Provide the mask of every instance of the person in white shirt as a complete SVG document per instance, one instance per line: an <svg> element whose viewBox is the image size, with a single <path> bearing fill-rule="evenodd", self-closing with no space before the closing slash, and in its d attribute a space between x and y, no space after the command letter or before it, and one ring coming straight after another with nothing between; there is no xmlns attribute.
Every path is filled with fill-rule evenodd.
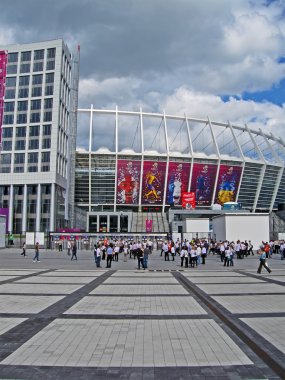
<svg viewBox="0 0 285 380"><path fill-rule="evenodd" d="M118 256L120 248L119 245L116 245L114 249L114 261L118 261Z"/></svg>
<svg viewBox="0 0 285 380"><path fill-rule="evenodd" d="M198 245L196 250L197 258L197 263L198 265L201 264L201 257L202 249L200 245Z"/></svg>
<svg viewBox="0 0 285 380"><path fill-rule="evenodd" d="M190 266L193 267L197 266L197 256L196 247L194 246L192 246L189 253L190 253Z"/></svg>

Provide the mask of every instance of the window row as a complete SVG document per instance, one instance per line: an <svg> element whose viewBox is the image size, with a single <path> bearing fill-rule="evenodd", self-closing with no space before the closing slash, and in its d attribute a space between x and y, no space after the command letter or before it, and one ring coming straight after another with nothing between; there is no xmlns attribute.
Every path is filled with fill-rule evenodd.
<svg viewBox="0 0 285 380"><path fill-rule="evenodd" d="M14 143L14 149L17 150L25 150L26 148L26 140L24 139L16 139ZM35 150L39 149L39 140L37 139L29 139L28 142L28 149L31 150ZM5 151L12 151L13 141L11 140L3 140L2 143L2 150ZM51 139L49 138L44 138L42 141L42 149L50 149L51 147Z"/></svg>
<svg viewBox="0 0 285 380"><path fill-rule="evenodd" d="M8 54L8 61L9 63L13 63L18 62L18 58L20 54L20 60L23 61L30 61L32 58L32 51L24 51L20 53L16 52L12 52ZM33 58L35 61L38 60L43 60L45 55L45 50L43 49L33 50ZM55 59L56 55L56 49L54 48L48 48L46 51L46 55L47 59Z"/></svg>
<svg viewBox="0 0 285 380"><path fill-rule="evenodd" d="M32 152L27 154L27 172L38 172L39 168L39 152ZM14 153L14 173L23 173L25 170L25 153ZM0 155L0 173L11 173L11 161L12 157L11 154L6 153ZM41 162L40 167L42 172L50 171L50 152L41 152Z"/></svg>
<svg viewBox="0 0 285 380"><path fill-rule="evenodd" d="M43 78L44 80L43 74L37 74L35 75L29 76L31 75L19 76L18 81L19 87L24 86L28 86L31 81L32 85L38 85L43 83ZM13 77L7 77L6 80L6 88L15 87L17 82L17 77L15 76ZM45 83L54 83L54 73L46 73L45 76Z"/></svg>
<svg viewBox="0 0 285 380"><path fill-rule="evenodd" d="M40 72L44 71L44 64L44 61L34 62L32 67L31 63L21 63L19 67L20 68L19 73L22 74L26 73L30 73L32 68L32 72ZM7 67L7 74L10 75L17 74L18 70L18 65L16 64L8 64ZM50 60L46 62L45 70L54 70L55 68L55 62L54 60Z"/></svg>
<svg viewBox="0 0 285 380"><path fill-rule="evenodd" d="M29 134L29 137L38 136L40 135L40 125L32 125L34 126L25 127L27 126L16 127L16 137L25 137L27 133L28 130ZM8 138L13 138L13 127L6 127L2 129L2 137L3 139ZM51 124L47 124L42 126L42 136L50 136L51 134L51 130L52 126Z"/></svg>
<svg viewBox="0 0 285 380"><path fill-rule="evenodd" d="M15 122L15 124L24 124L28 123L28 120L27 113L18 113ZM41 122L41 112L31 112L30 114L30 118L29 122L32 123L37 123ZM5 114L3 118L3 125L9 125L14 124L14 114ZM47 111L43 112L43 122L51 122L52 120L52 111Z"/></svg>
<svg viewBox="0 0 285 380"><path fill-rule="evenodd" d="M42 100L40 99L30 100L30 109L33 110L41 110ZM14 112L15 108L15 103L16 102L13 101L9 102L4 102L4 111L5 113L9 113ZM18 101L17 104L17 111L28 111L28 100L23 100L25 101ZM52 109L53 107L53 98L45 98L43 101L44 109Z"/></svg>
<svg viewBox="0 0 285 380"><path fill-rule="evenodd" d="M38 86L33 86L30 91L29 87L23 87L18 89L18 98L28 98L29 96L34 97L41 97L44 93L44 96L52 96L54 93L54 85L52 84L46 84L43 91L42 85ZM14 88L12 89L6 89L5 94L5 99L15 99L16 97L16 89Z"/></svg>

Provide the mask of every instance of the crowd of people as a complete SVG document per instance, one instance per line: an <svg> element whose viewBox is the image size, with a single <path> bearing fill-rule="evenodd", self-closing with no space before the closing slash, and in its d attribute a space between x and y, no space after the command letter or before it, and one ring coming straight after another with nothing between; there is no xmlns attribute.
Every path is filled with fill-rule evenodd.
<svg viewBox="0 0 285 380"><path fill-rule="evenodd" d="M164 261L174 261L177 255L181 267L188 268L194 268L206 264L206 258L210 255L216 255L225 267L234 266L234 259L241 260L249 256L254 256L253 246L250 240L232 242L226 241L217 241L205 239L193 239L189 241L186 239L182 241L178 238L175 242L172 240L161 242L161 244L155 243L155 250L160 250L160 256L164 258ZM110 239L106 238L94 244L94 259L97 268L101 268L102 261L106 261L106 268L111 268L113 260L116 263L119 259L119 255L123 257L124 263L129 259L137 260L137 269L147 269L149 256L154 251L154 244L152 240L138 240ZM284 260L285 254L285 240L272 240L268 242L263 241L256 252L260 255L259 259L260 263L258 270L259 274L263 266L269 272L271 272L267 264L267 259L272 257L273 254L280 254L281 260ZM69 241L67 243L67 255L71 256L71 260L77 260L77 246L76 241ZM39 242L35 246L35 251L34 262L39 262ZM21 255L26 256L26 244L24 243L22 247L22 251Z"/></svg>

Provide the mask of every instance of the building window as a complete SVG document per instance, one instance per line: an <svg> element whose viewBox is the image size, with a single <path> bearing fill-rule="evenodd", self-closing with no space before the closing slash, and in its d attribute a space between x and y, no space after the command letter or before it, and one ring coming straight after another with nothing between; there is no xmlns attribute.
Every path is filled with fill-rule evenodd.
<svg viewBox="0 0 285 380"><path fill-rule="evenodd" d="M47 109L52 109L53 105L53 98L47 98L49 99L45 99L44 102L44 108Z"/></svg>
<svg viewBox="0 0 285 380"><path fill-rule="evenodd" d="M3 140L2 143L2 150L5 151L11 151L12 149L12 140Z"/></svg>
<svg viewBox="0 0 285 380"><path fill-rule="evenodd" d="M54 73L47 73L46 76L46 83L54 83Z"/></svg>
<svg viewBox="0 0 285 380"><path fill-rule="evenodd" d="M34 125L36 126L30 126L29 129L29 134L30 138L32 136L39 136L40 128L40 126L38 125Z"/></svg>
<svg viewBox="0 0 285 380"><path fill-rule="evenodd" d="M32 97L40 97L42 94L42 87L33 87L32 90Z"/></svg>
<svg viewBox="0 0 285 380"><path fill-rule="evenodd" d="M50 152L42 152L42 163L49 163L50 161Z"/></svg>
<svg viewBox="0 0 285 380"><path fill-rule="evenodd" d="M15 153L14 158L14 164L24 164L25 162L25 153Z"/></svg>
<svg viewBox="0 0 285 380"><path fill-rule="evenodd" d="M49 138L44 138L42 141L42 149L50 149L51 143L51 139Z"/></svg>
<svg viewBox="0 0 285 380"><path fill-rule="evenodd" d="M43 60L44 58L44 49L40 49L42 50L35 50L34 53L34 60Z"/></svg>
<svg viewBox="0 0 285 380"><path fill-rule="evenodd" d="M23 113L25 114L18 114L17 117L17 124L26 124L27 122L27 114Z"/></svg>
<svg viewBox="0 0 285 380"><path fill-rule="evenodd" d="M16 140L15 143L15 150L25 150L25 143L26 141L22 139L20 140Z"/></svg>
<svg viewBox="0 0 285 380"><path fill-rule="evenodd" d="M37 85L42 84L43 76L42 74L35 74L37 75L33 75L32 79L32 83L33 85Z"/></svg>
<svg viewBox="0 0 285 380"><path fill-rule="evenodd" d="M7 128L3 128L2 131L2 138L12 138L13 136L13 127L9 127Z"/></svg>
<svg viewBox="0 0 285 380"><path fill-rule="evenodd" d="M16 130L16 137L26 137L26 127L17 127Z"/></svg>
<svg viewBox="0 0 285 380"><path fill-rule="evenodd" d="M50 48L48 49L47 50L47 59L51 59L52 58L54 59L56 55L56 49L54 48Z"/></svg>
<svg viewBox="0 0 285 380"><path fill-rule="evenodd" d="M33 123L39 123L40 121L40 113L38 112L34 112L30 114L30 122Z"/></svg>
<svg viewBox="0 0 285 380"><path fill-rule="evenodd" d="M17 65L8 65L7 68L7 74L16 74L17 72Z"/></svg>
<svg viewBox="0 0 285 380"><path fill-rule="evenodd" d="M14 99L15 97L15 89L6 89L5 94L5 99Z"/></svg>
<svg viewBox="0 0 285 380"><path fill-rule="evenodd" d="M14 110L15 102L5 102L4 105L4 112L14 112Z"/></svg>
<svg viewBox="0 0 285 380"><path fill-rule="evenodd" d="M8 62L17 62L18 60L18 53L16 52L14 53L9 53L8 56Z"/></svg>
<svg viewBox="0 0 285 380"><path fill-rule="evenodd" d="M44 122L47 122L52 121L52 112L44 112Z"/></svg>
<svg viewBox="0 0 285 380"><path fill-rule="evenodd" d="M34 62L33 69L34 73L35 72L43 71L43 62L41 61L39 62Z"/></svg>
<svg viewBox="0 0 285 380"><path fill-rule="evenodd" d="M54 86L52 85L46 85L45 88L45 96L52 96L54 91Z"/></svg>
<svg viewBox="0 0 285 380"><path fill-rule="evenodd" d="M30 139L29 142L29 149L31 150L35 150L39 148L39 140L35 139Z"/></svg>
<svg viewBox="0 0 285 380"><path fill-rule="evenodd" d="M28 101L18 101L17 108L18 111L27 111L28 109Z"/></svg>
<svg viewBox="0 0 285 380"><path fill-rule="evenodd" d="M19 86L28 86L29 84L29 82L30 76L20 76L19 79Z"/></svg>
<svg viewBox="0 0 285 380"><path fill-rule="evenodd" d="M14 173L23 173L24 171L24 166L14 166Z"/></svg>
<svg viewBox="0 0 285 380"><path fill-rule="evenodd" d="M45 124L47 125L43 125L43 136L50 136L51 134L51 124Z"/></svg>
<svg viewBox="0 0 285 380"><path fill-rule="evenodd" d="M23 62L32 60L31 59L31 51L24 51L26 52L22 52L21 55L21 61Z"/></svg>
<svg viewBox="0 0 285 380"><path fill-rule="evenodd" d="M9 115L4 115L3 120L3 124L8 125L13 124L14 122L14 115L12 114L7 114Z"/></svg>
<svg viewBox="0 0 285 380"><path fill-rule="evenodd" d="M29 89L28 87L26 88L19 88L18 97L21 98L27 98L29 93Z"/></svg>
<svg viewBox="0 0 285 380"><path fill-rule="evenodd" d="M55 66L55 61L53 60L49 61L47 61L46 66L46 70L54 70Z"/></svg>
<svg viewBox="0 0 285 380"><path fill-rule="evenodd" d="M9 77L7 78L6 79L6 87L16 87L16 77Z"/></svg>
<svg viewBox="0 0 285 380"><path fill-rule="evenodd" d="M22 63L20 66L20 73L29 73L30 71L30 63Z"/></svg>
<svg viewBox="0 0 285 380"><path fill-rule="evenodd" d="M37 100L32 100L31 103L31 110L40 110L41 108L41 99L35 99Z"/></svg>

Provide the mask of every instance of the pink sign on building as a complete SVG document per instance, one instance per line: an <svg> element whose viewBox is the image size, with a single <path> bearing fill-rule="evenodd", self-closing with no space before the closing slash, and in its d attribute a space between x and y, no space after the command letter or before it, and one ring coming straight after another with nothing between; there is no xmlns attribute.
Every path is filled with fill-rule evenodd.
<svg viewBox="0 0 285 380"><path fill-rule="evenodd" d="M8 52L6 51L0 51L0 143L1 145L2 137L2 129L3 115L5 89L6 77L6 72L7 64Z"/></svg>

